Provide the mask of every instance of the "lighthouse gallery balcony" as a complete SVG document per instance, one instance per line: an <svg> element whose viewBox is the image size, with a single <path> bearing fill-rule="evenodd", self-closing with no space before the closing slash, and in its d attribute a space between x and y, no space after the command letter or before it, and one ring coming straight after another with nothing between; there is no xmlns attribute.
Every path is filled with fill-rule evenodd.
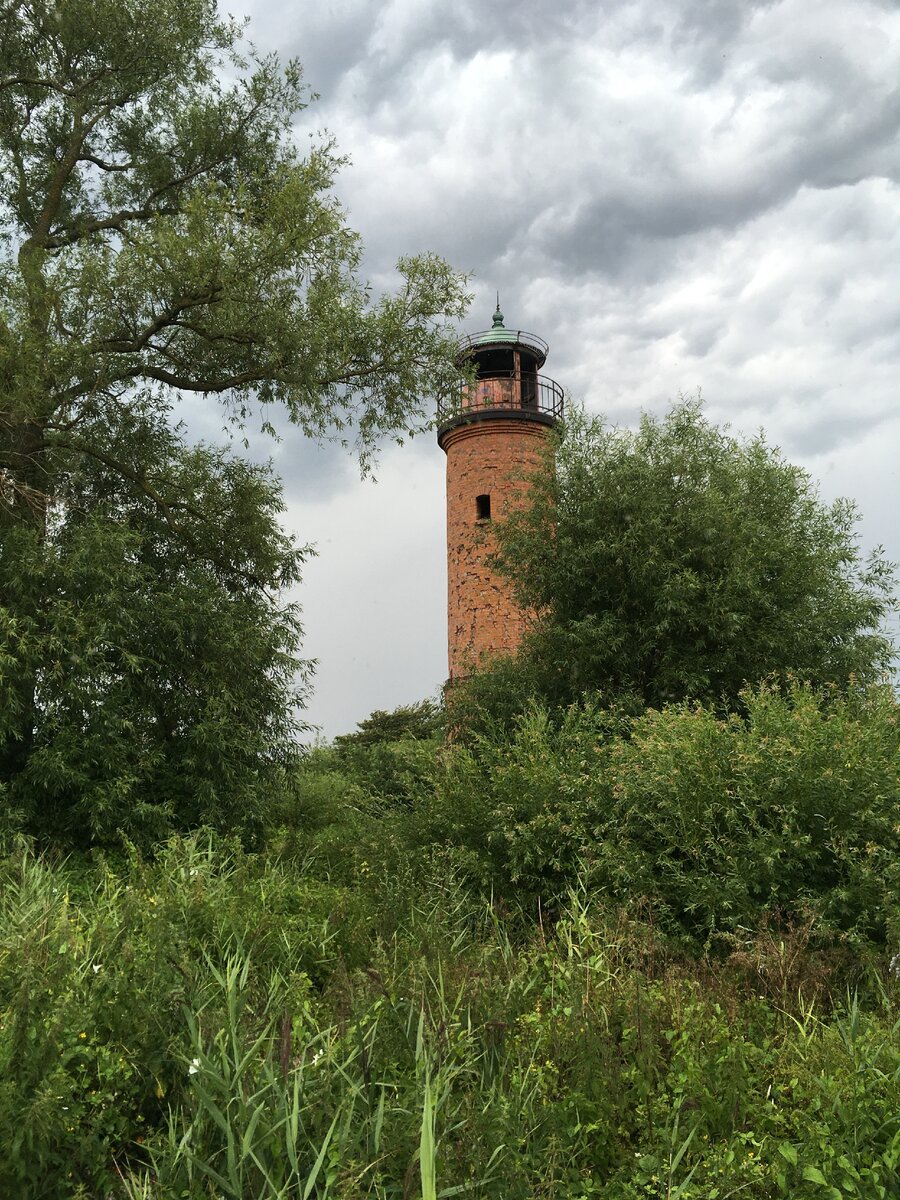
<svg viewBox="0 0 900 1200"><path fill-rule="evenodd" d="M439 430L472 420L479 420L494 416L535 420L545 424L555 424L563 415L563 389L556 381L548 377L530 373L502 377L478 378L473 384L463 384L453 396L443 398L439 403L437 414Z"/></svg>

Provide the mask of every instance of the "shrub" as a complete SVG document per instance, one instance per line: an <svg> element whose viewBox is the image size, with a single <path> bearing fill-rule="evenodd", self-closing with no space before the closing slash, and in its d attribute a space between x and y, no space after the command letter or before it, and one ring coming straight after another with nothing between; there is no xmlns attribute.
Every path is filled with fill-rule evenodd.
<svg viewBox="0 0 900 1200"><path fill-rule="evenodd" d="M675 705L629 720L589 705L571 707L558 722L533 705L511 730L498 729L455 751L434 797L418 808L415 826L420 842L444 843L481 887L495 886L505 894L558 901L582 871L593 887L615 904L651 903L656 918L672 932L704 942L719 932L754 928L766 918L790 922L815 912L822 930L882 941L895 918L891 900L900 881L900 831L895 821L900 788L900 726L897 703L887 688L841 694L793 684L785 691L766 685L742 693L743 714L723 718L704 706Z"/></svg>
<svg viewBox="0 0 900 1200"><path fill-rule="evenodd" d="M708 709L683 705L648 713L633 724L631 736L610 746L608 768L613 803L600 837L594 873L596 883L621 899L637 894L652 897L660 916L704 939L720 929L755 928L767 913L795 919L807 909L817 914L819 926L832 932L884 941L900 876L900 832L895 821L900 788L900 724L897 704L887 688L846 695L793 686L786 695L773 687L763 686L741 694L747 715L720 720Z"/></svg>

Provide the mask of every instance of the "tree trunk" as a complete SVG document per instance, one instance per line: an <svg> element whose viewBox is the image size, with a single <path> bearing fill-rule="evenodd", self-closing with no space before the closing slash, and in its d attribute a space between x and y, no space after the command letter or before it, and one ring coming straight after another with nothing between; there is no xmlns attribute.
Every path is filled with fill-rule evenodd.
<svg viewBox="0 0 900 1200"><path fill-rule="evenodd" d="M13 663L3 669L4 705L7 717L0 741L0 780L10 781L26 767L33 748L37 717L35 668L23 651L17 632L24 631L29 641L33 640L33 624L40 616L39 592L31 573L22 562L22 554L32 552L45 539L48 507L48 496L45 457L46 449L43 424L33 419L17 420L8 412L3 414L0 447L0 534L4 543L0 550L0 601L12 632Z"/></svg>

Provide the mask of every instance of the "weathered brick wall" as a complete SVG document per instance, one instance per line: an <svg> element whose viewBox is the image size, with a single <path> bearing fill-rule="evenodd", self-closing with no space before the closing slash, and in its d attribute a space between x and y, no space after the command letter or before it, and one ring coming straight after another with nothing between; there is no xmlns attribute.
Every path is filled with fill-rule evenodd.
<svg viewBox="0 0 900 1200"><path fill-rule="evenodd" d="M468 675L486 655L516 651L530 617L514 603L509 585L488 568L485 561L494 548L492 525L523 500L528 487L519 477L538 468L549 429L545 424L499 417L460 426L443 435L442 443L447 455L448 637L450 680ZM478 520L475 497L489 494L491 502L491 521Z"/></svg>

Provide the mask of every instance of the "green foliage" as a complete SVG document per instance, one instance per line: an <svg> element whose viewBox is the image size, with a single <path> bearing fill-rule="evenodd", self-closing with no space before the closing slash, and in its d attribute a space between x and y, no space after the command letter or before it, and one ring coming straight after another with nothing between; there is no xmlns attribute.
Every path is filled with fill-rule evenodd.
<svg viewBox="0 0 900 1200"><path fill-rule="evenodd" d="M705 941L719 932L757 928L764 919L796 921L813 911L820 932L881 940L896 917L893 900L900 883L896 808L900 787L900 725L896 702L889 689L820 693L795 683L785 692L765 685L739 695L746 715L722 717L707 707L676 705L632 719L588 705L569 709L559 722L541 708L531 708L511 730L498 730L455 752L433 798L422 803L416 815L421 843L444 844L480 886L551 900L561 896L585 871L592 887L617 904L649 903L657 920L672 932Z"/></svg>
<svg viewBox="0 0 900 1200"><path fill-rule="evenodd" d="M524 649L525 667L544 699L563 706L592 691L644 708L692 698L734 707L741 689L774 673L794 675L815 685L879 679L893 653L881 627L892 606L892 567L876 553L863 563L857 543L855 510L847 500L823 506L807 473L789 464L760 437L740 443L704 419L699 400L676 404L662 421L645 415L635 433L574 412L523 507L498 526L498 568L509 577L523 606L542 614Z"/></svg>
<svg viewBox="0 0 900 1200"><path fill-rule="evenodd" d="M376 801L411 804L417 796L425 794L432 785L438 761L444 724L444 712L434 701L425 700L414 704L401 706L390 712L376 710L359 723L356 732L336 737L333 744L333 763L350 790Z"/></svg>
<svg viewBox="0 0 900 1200"><path fill-rule="evenodd" d="M334 744L341 752L351 747L412 740L434 740L443 733L443 715L439 706L432 700L424 700L408 705L402 705L391 711L375 710L369 716L358 723L356 732L335 737Z"/></svg>
<svg viewBox="0 0 900 1200"><path fill-rule="evenodd" d="M325 777L341 781L337 789L344 805L350 797L373 811L383 812L397 804L410 805L415 798L431 790L440 752L444 721L443 710L430 699L413 704L405 704L389 713L379 709L360 722L353 733L345 733L335 739L330 749L318 748L297 775L300 792L309 787L318 788Z"/></svg>
<svg viewBox="0 0 900 1200"><path fill-rule="evenodd" d="M435 740L410 739L391 743L343 746L338 751L338 760L348 779L369 796L393 802L412 803L419 796L429 792L434 779L442 743Z"/></svg>
<svg viewBox="0 0 900 1200"><path fill-rule="evenodd" d="M209 961L207 988L196 1013L185 1010L192 1057L185 1067L188 1080L181 1110L170 1110L166 1137L150 1147L155 1189L162 1195L206 1196L211 1188L230 1200L251 1200L288 1194L312 1196L321 1173L327 1190L330 1163L351 1151L352 1105L346 1105L346 1120L338 1110L321 1145L309 1145L309 1080L319 1060L305 1057L310 1048L309 1007L303 996L288 988L277 974L270 977L267 997L254 996L250 957L239 950L227 955L221 968ZM305 1034L304 1059L298 1064L291 1063L295 1033Z"/></svg>
<svg viewBox="0 0 900 1200"><path fill-rule="evenodd" d="M173 830L205 824L252 838L265 811L285 786L286 773L295 760L296 704L302 697L298 609L272 601L272 593L297 581L302 556L279 529L280 489L266 472L210 450L183 451L160 427L145 442L144 465L179 472L191 494L190 505L180 509L175 529L150 499L118 496L105 468L80 477L49 538L24 525L10 530L0 545L0 584L8 605L0 610L0 644L7 659L0 738L17 751L22 711L10 701L33 679L37 719L27 756L9 763L8 796L28 832L70 844L110 844L123 834L147 847Z"/></svg>
<svg viewBox="0 0 900 1200"><path fill-rule="evenodd" d="M783 1162L776 1166L777 1195L790 1196L804 1189L804 1183L817 1185L816 1190L805 1188L812 1195L874 1197L886 1200L898 1186L900 1171L900 1123L897 1119L896 1097L900 1081L900 1064L893 1041L900 1033L897 1022L890 1029L861 1008L857 995L850 996L834 1021L824 1022L809 1011L796 1021L797 1033L784 1047L781 1058L786 1072L811 1098L810 1108L795 1112L785 1123L785 1132L790 1139L777 1146ZM808 1046L816 1046L812 1055L805 1054Z"/></svg>
<svg viewBox="0 0 900 1200"><path fill-rule="evenodd" d="M469 744L480 736L502 736L503 728L509 728L531 705L547 703L545 674L532 656L521 652L518 656L500 655L493 657L468 678L454 681L446 694L447 722L455 744Z"/></svg>
<svg viewBox="0 0 900 1200"><path fill-rule="evenodd" d="M801 990L784 1004L763 999L735 968L684 958L651 927L611 912L582 886L560 905L555 923L524 930L467 892L443 869L422 868L414 896L386 887L384 911L392 920L373 929L370 908L320 881L309 863L289 869L207 838L171 842L155 862L50 865L21 852L4 861L0 906L0 1187L4 1195L159 1200L170 1197L335 1198L466 1194L497 1200L674 1197L690 1200L823 1196L888 1197L898 1190L900 1047L897 983L888 972L867 991L816 1011Z"/></svg>
<svg viewBox="0 0 900 1200"><path fill-rule="evenodd" d="M61 5L0 0L0 38L5 52L0 98L0 772L7 832L21 828L73 843L152 838L207 822L253 834L268 794L280 792L297 730L291 713L307 667L299 658L297 613L279 598L297 579L303 556L280 532L281 493L270 474L211 448L188 446L171 410L184 395L223 398L225 419L239 426L253 417L271 431L276 409L311 435L353 439L365 465L380 435L400 436L423 425L429 400L456 379L454 326L466 305L464 281L432 255L400 260L398 291L374 303L358 271L362 251L330 189L342 161L328 141L300 157L291 130L308 97L297 65L239 55L241 27L218 17L212 0L71 0Z"/></svg>
<svg viewBox="0 0 900 1200"><path fill-rule="evenodd" d="M310 981L323 980L341 952L335 935L346 918L349 933L357 924L346 906L353 901L326 884L285 871L209 840L172 841L151 866L138 859L86 873L50 868L24 853L4 862L0 914L0 1141L4 1145L0 1189L4 1195L73 1195L81 1185L91 1194L103 1194L118 1178L113 1159L124 1161L165 1119L168 1105L182 1103L192 1045L185 1012L202 1012L211 1024L224 1020L225 997L215 991L213 967L221 969L236 948L254 958L254 1003L265 1003L277 981L277 997L300 1017L308 1010ZM353 962L352 934L340 942Z"/></svg>
<svg viewBox="0 0 900 1200"><path fill-rule="evenodd" d="M134 389L224 394L238 416L256 402L281 402L303 428L317 435L352 420L364 449L380 431L402 432L422 414L424 400L454 377L448 319L459 315L466 299L460 281L439 259L403 259L401 290L374 305L356 271L362 250L329 189L342 161L327 142L302 159L289 135L294 118L308 101L298 65L239 55L240 26L218 18L213 0L72 0L64 6L2 2L0 15L5 67L0 99L0 218L20 250L6 261L1 325L9 417L18 422L5 457L5 489L22 499L27 476L53 491L40 466L58 447L89 454L98 444L80 428L98 400L120 401L128 413ZM28 462L18 457L15 432L41 434Z"/></svg>
<svg viewBox="0 0 900 1200"><path fill-rule="evenodd" d="M288 778L288 789L268 814L266 838L270 850L302 871L311 869L334 885L351 888L366 911L371 932L394 928L398 907L417 904L423 876L429 873L433 849L411 844L415 807L433 791L445 751L439 744L422 739L353 748L348 758L331 747L319 746L308 752Z"/></svg>
<svg viewBox="0 0 900 1200"><path fill-rule="evenodd" d="M658 902L660 914L708 936L717 930L757 926L765 910L796 918L807 907L816 914L818 930L853 934L858 942L884 939L900 877L900 844L895 812L900 789L900 722L896 700L888 688L823 696L795 685L786 697L767 687L741 693L748 715L719 720L708 710L680 705L660 713L650 712L634 723L631 737L610 748L609 766L612 800L596 880L616 895L646 895Z"/></svg>

